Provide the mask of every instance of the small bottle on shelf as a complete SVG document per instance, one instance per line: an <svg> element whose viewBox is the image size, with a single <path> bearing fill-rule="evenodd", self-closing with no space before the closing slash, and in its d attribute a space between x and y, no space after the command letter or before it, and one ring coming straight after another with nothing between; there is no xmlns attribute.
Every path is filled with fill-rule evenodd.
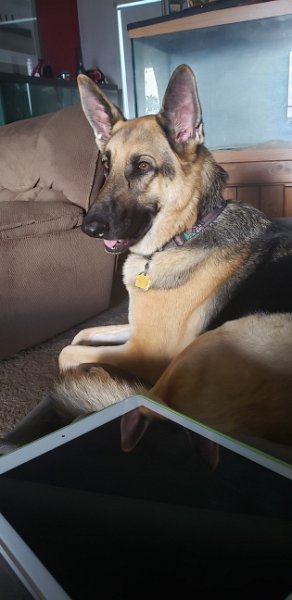
<svg viewBox="0 0 292 600"><path fill-rule="evenodd" d="M44 63L43 59L39 59L37 65L33 68L32 72L32 76L37 77L41 77L42 75L42 71L43 63Z"/></svg>
<svg viewBox="0 0 292 600"><path fill-rule="evenodd" d="M28 76L31 76L33 71L32 59L29 56L26 61L27 73Z"/></svg>

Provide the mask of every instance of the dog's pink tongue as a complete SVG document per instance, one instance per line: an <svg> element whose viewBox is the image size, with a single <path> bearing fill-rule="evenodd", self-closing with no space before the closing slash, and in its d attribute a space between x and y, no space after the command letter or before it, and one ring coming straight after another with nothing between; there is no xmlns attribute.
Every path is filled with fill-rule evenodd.
<svg viewBox="0 0 292 600"><path fill-rule="evenodd" d="M114 248L117 243L118 240L103 240L105 245L109 248L112 249Z"/></svg>

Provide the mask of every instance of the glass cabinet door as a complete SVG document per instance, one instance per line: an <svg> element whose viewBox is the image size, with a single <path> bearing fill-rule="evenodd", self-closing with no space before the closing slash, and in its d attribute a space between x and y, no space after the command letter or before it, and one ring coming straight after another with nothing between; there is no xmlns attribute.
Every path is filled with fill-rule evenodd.
<svg viewBox="0 0 292 600"><path fill-rule="evenodd" d="M132 40L134 60L136 104L138 115L156 112L160 104L171 73L180 63L187 63L195 71L202 106L206 137L206 145L211 149L233 149L250 147L267 148L292 146L292 2L290 14L236 22L144 37L138 37Z"/></svg>
<svg viewBox="0 0 292 600"><path fill-rule="evenodd" d="M5 73L11 73L28 74L28 60L33 65L37 64L40 53L39 39L35 4L35 0L0 0L0 72Z"/></svg>

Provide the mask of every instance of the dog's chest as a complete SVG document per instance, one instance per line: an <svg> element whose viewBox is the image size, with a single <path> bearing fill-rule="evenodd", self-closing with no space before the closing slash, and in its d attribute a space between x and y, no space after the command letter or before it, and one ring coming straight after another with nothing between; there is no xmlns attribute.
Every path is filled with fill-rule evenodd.
<svg viewBox="0 0 292 600"><path fill-rule="evenodd" d="M156 260L148 258L137 255L131 254L127 259L124 265L123 272L123 279L125 284L129 291L131 288L135 287L146 290L155 287L160 287L159 282L159 273L157 273Z"/></svg>
<svg viewBox="0 0 292 600"><path fill-rule="evenodd" d="M151 261L136 255L130 255L124 265L124 282L127 287L130 298L130 310L129 317L133 333L154 356L162 352L167 352L168 357L174 356L205 330L214 312L214 308L219 309L222 288L243 261L243 257L236 255L228 260L221 260L218 252L180 250L176 252L159 252ZM144 288L136 285L139 274L146 284Z"/></svg>
<svg viewBox="0 0 292 600"><path fill-rule="evenodd" d="M145 259L131 255L124 265L124 281L127 286L130 298L130 306L129 317L133 334L147 348L147 352L154 356L162 356L166 355L168 360L174 356L202 332L206 315L209 310L210 299L209 294L205 294L206 288L196 284L197 276L189 276L186 282L180 285L177 283L178 266L175 261L165 261L159 255L159 261L147 263Z"/></svg>
<svg viewBox="0 0 292 600"><path fill-rule="evenodd" d="M197 337L204 329L206 316L209 312L211 304L209 297L202 299L196 294L193 283L189 282L180 288L172 289L151 289L147 291L137 288L132 288L130 294L129 317L133 338L138 341L144 353L160 361L165 357L167 363Z"/></svg>

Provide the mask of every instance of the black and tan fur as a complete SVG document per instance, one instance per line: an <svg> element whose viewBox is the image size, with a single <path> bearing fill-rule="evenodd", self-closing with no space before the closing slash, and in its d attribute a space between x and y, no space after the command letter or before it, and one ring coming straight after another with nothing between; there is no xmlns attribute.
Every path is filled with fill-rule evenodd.
<svg viewBox="0 0 292 600"><path fill-rule="evenodd" d="M222 203L226 174L203 144L204 136L201 109L194 75L187 65L180 65L172 75L159 114L127 120L94 83L85 76L79 76L79 87L84 112L93 129L104 165L105 181L97 200L84 219L83 230L91 236L104 238L107 250L117 253L130 250L124 265L124 281L129 294L129 325L96 328L81 331L60 356L61 379L53 395L53 404L70 420L81 414L98 410L100 394L103 403L110 404L136 391L141 392L140 380L147 382L149 396L222 431L242 435L249 434L287 445L292 444L292 235L273 224L264 214L250 206L229 201L219 216L197 235L180 247L162 248L173 238L188 229ZM153 416L145 409L140 409L134 418L124 417L122 427L122 445L127 450L134 446ZM114 394L111 390L112 381L119 386L126 377L114 377L102 368L93 366L100 363L113 366L137 378L138 383L124 382L127 387ZM146 291L135 286L136 275L147 271L152 285Z"/></svg>

